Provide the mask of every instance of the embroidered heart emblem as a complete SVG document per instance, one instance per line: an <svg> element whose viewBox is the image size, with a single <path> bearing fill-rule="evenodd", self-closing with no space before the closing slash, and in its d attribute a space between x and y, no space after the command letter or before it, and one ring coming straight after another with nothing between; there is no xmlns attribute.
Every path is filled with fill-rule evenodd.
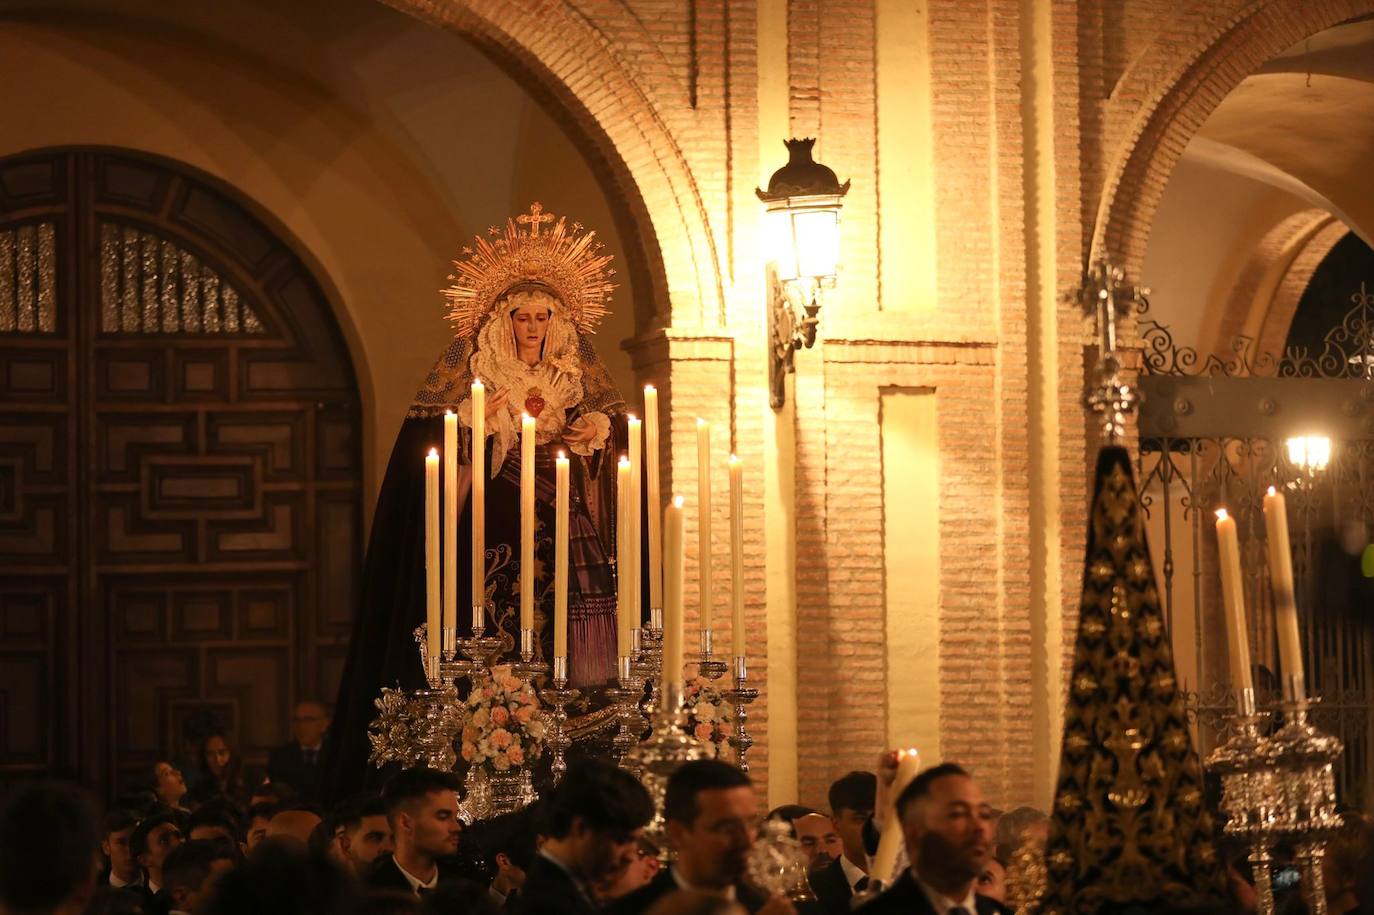
<svg viewBox="0 0 1374 915"><path fill-rule="evenodd" d="M532 417L538 418L540 414L546 405L546 401L542 398L540 390L531 390L524 402L525 412Z"/></svg>

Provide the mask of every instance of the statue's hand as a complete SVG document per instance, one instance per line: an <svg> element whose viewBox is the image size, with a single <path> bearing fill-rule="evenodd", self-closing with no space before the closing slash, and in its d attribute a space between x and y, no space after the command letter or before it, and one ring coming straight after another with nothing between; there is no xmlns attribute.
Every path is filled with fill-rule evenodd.
<svg viewBox="0 0 1374 915"><path fill-rule="evenodd" d="M582 417L578 417L574 422L567 425L563 431L563 440L570 446L588 446L595 438L597 430L595 426Z"/></svg>
<svg viewBox="0 0 1374 915"><path fill-rule="evenodd" d="M500 412L506 408L508 397L508 390L503 389L495 393L485 401L485 417L489 425Z"/></svg>

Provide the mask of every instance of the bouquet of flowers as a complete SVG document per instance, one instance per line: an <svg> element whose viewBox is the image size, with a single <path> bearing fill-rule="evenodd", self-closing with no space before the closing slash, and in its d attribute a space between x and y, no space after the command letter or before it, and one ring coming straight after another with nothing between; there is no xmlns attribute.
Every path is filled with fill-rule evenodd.
<svg viewBox="0 0 1374 915"><path fill-rule="evenodd" d="M684 668L683 701L688 720L688 730L699 740L720 744L731 734L734 723L734 706L726 701L710 680L700 674L698 665L689 663Z"/></svg>
<svg viewBox="0 0 1374 915"><path fill-rule="evenodd" d="M508 664L492 668L490 678L475 685L466 700L467 717L462 732L461 757L474 767L482 766L491 771L503 773L531 762L541 754L546 730L537 695L530 683L513 675Z"/></svg>

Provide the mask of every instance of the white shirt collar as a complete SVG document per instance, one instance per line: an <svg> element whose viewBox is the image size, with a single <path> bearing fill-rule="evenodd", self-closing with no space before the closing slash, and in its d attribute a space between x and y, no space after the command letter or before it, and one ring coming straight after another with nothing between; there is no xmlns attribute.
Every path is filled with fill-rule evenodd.
<svg viewBox="0 0 1374 915"><path fill-rule="evenodd" d="M108 884L114 888L121 888L133 886L143 886L143 876L141 872L133 881L122 881L112 870L108 878Z"/></svg>
<svg viewBox="0 0 1374 915"><path fill-rule="evenodd" d="M162 887L151 880L151 878L148 878L146 885L151 894L156 895L161 891Z"/></svg>
<svg viewBox="0 0 1374 915"><path fill-rule="evenodd" d="M433 876L427 881L423 881L405 869L397 860L393 858L397 868L410 884L413 890L418 895L419 889L435 889L438 879L438 871L437 866Z"/></svg>
<svg viewBox="0 0 1374 915"><path fill-rule="evenodd" d="M688 882L677 868L670 868L670 873L678 887L682 890L734 901L736 897L736 888L733 884L721 889L712 889L694 886Z"/></svg>
<svg viewBox="0 0 1374 915"><path fill-rule="evenodd" d="M946 915L953 908L962 906L971 915L977 915L976 894L971 888L964 900L952 900L932 888L919 879L913 868L912 875L918 886L928 899L937 915Z"/></svg>
<svg viewBox="0 0 1374 915"><path fill-rule="evenodd" d="M869 876L866 872L851 862L847 857L842 854L839 859L842 872L850 887L851 893L855 891L856 884L861 880Z"/></svg>

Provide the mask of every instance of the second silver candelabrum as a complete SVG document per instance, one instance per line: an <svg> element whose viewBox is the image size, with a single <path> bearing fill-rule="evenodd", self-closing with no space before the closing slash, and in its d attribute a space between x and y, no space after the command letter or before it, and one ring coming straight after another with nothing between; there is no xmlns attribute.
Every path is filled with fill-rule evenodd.
<svg viewBox="0 0 1374 915"><path fill-rule="evenodd" d="M1339 830L1340 820L1336 810L1333 764L1344 750L1340 740L1315 728L1309 720L1310 706L1317 700L1308 698L1301 674L1288 678L1284 699L1278 703L1285 725L1268 737L1259 732L1264 716L1257 714L1253 689L1242 689L1231 738L1208 757L1208 767L1221 776L1223 788L1222 809L1228 818L1225 831L1250 845L1259 915L1272 915L1275 907L1269 871L1273 848L1281 843L1294 848L1309 913L1324 915L1327 910L1322 864L1326 843Z"/></svg>
<svg viewBox="0 0 1374 915"><path fill-rule="evenodd" d="M636 763L632 752L639 743L645 729L645 723L641 706L645 680L636 674L632 656L626 655L618 658L618 669L617 686L605 691L616 709L617 730L612 739L612 749L617 765L631 772L636 772Z"/></svg>
<svg viewBox="0 0 1374 915"><path fill-rule="evenodd" d="M734 686L722 694L724 699L734 704L734 730L729 738L729 742L736 752L736 763L743 772L749 772L747 754L754 742L746 727L747 717L747 706L758 698L759 690L748 686L748 672L746 656L740 655L734 657Z"/></svg>
<svg viewBox="0 0 1374 915"><path fill-rule="evenodd" d="M661 848L668 848L663 811L668 778L683 764L696 760L714 758L714 749L688 732L687 717L683 709L682 686L680 682L669 681L664 688L660 701L654 712L650 734L632 750L632 763L654 802L655 816L645 829L646 836Z"/></svg>
<svg viewBox="0 0 1374 915"><path fill-rule="evenodd" d="M566 728L568 716L566 706L580 697L580 690L568 687L568 658L556 656L553 661L551 679L539 693L542 700L549 706L550 710L546 715L548 726L546 730L545 743L552 755L550 769L553 783L557 785L566 771L566 753L572 743Z"/></svg>

